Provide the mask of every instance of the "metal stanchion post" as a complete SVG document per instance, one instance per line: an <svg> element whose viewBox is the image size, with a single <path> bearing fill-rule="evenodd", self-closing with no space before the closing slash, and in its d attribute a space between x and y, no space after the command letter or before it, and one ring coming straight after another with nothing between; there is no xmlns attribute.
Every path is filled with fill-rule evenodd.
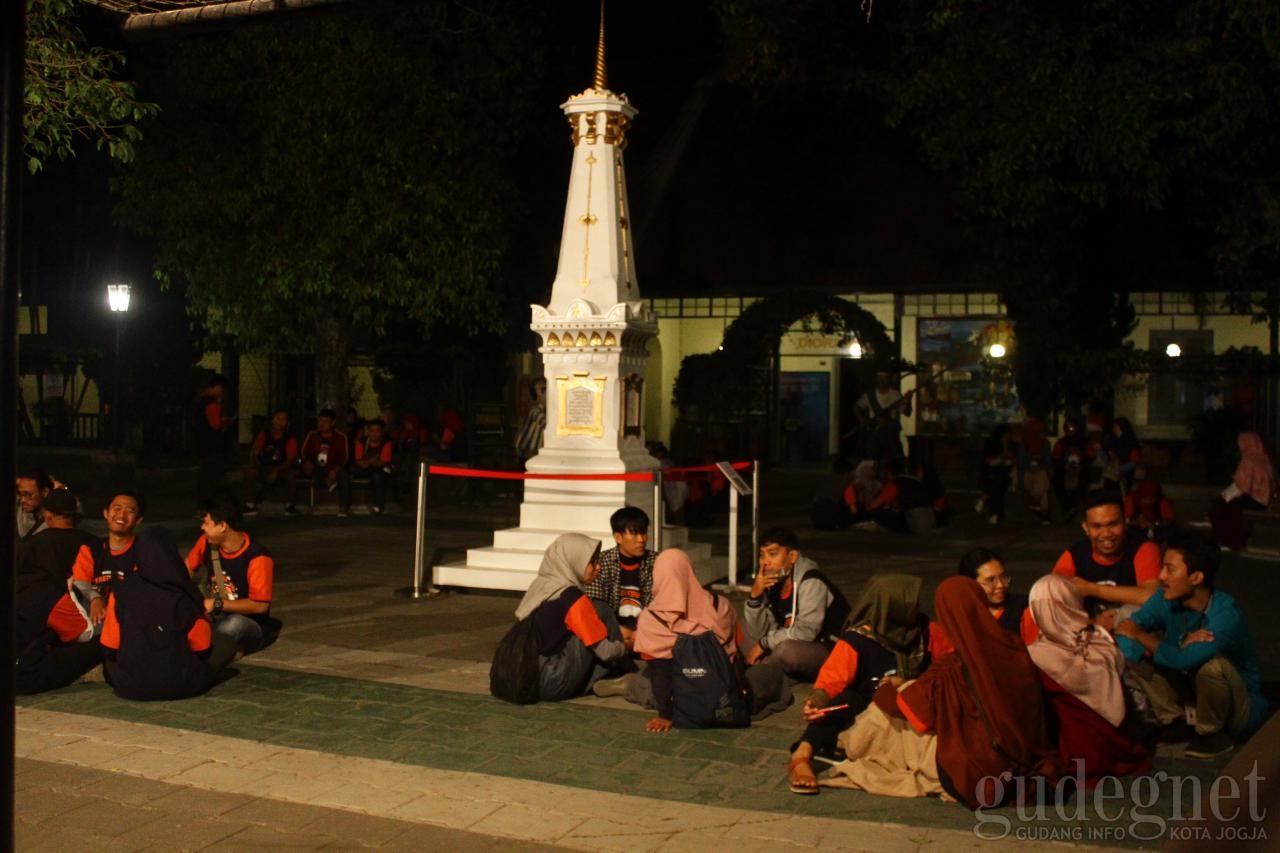
<svg viewBox="0 0 1280 853"><path fill-rule="evenodd" d="M729 488L729 522L728 545L728 583L731 588L736 587L738 583L737 579L738 571L738 522L739 496L736 488Z"/></svg>
<svg viewBox="0 0 1280 853"><path fill-rule="evenodd" d="M652 549L657 552L662 550L663 529L665 522L665 517L663 495L663 475L660 469L653 472L653 491L652 538L653 542Z"/></svg>
<svg viewBox="0 0 1280 853"><path fill-rule="evenodd" d="M760 531L759 527L760 511L760 464L758 459L752 461L753 476L752 481L752 557L753 561L759 553L759 541Z"/></svg>
<svg viewBox="0 0 1280 853"><path fill-rule="evenodd" d="M414 571L412 597L418 600L421 596L423 569L426 488L427 480L427 464L420 462L419 467L415 540Z"/></svg>

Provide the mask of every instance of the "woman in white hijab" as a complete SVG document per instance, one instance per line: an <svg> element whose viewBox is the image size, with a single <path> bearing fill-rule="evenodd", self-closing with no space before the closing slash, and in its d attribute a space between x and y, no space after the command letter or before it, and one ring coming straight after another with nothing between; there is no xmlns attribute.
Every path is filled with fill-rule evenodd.
<svg viewBox="0 0 1280 853"><path fill-rule="evenodd" d="M575 533L566 533L558 537L545 551L538 573L515 612L516 619L532 618L539 649L539 696L542 701L556 701L584 695L594 682L609 672L609 665L626 659L631 639L624 637L611 608L586 596L581 588L599 573L599 540Z"/></svg>

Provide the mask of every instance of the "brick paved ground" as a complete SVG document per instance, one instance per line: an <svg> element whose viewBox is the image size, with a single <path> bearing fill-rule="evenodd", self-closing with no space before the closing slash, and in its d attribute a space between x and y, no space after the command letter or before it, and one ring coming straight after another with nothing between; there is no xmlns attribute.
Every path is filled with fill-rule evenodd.
<svg viewBox="0 0 1280 853"><path fill-rule="evenodd" d="M487 697L487 669L491 651L510 621L515 595L455 592L418 602L394 594L411 580L413 514L338 519L322 514L289 520L267 512L250 527L277 555L276 612L287 624L276 647L239 663L234 674L205 697L180 703L126 703L93 681L19 702L18 841L22 849L68 849L82 826L96 849L425 848L484 850L545 842L582 849L700 849L728 843L741 850L822 847L826 849L958 849L988 846L975 840L971 813L933 800L896 800L843 791L797 798L785 786L786 749L801 727L796 707L748 730L645 734L645 713L615 698L517 708ZM814 476L789 472L766 478L764 520L791 523L827 573L850 592L875 570L906 570L926 578L926 602L965 549L979 543L1002 548L1023 590L1048 567L1079 528L1036 526L1016 507L1008 524L992 528L970 513L941 535L918 539L860 532L818 533L808 528L805 509ZM1257 636L1268 681L1280 680L1280 627L1267 616L1276 596L1276 563L1231 557L1221 586L1240 595ZM428 548L452 555L488 540L492 528L514 525L518 506L509 499L485 503L435 502L430 510ZM177 502L160 503L147 522L170 524L185 542L197 533ZM1211 779L1218 766L1186 761L1170 750L1157 763L1167 774ZM1062 820L1051 813L1042 824L1068 840L1117 842L1069 834L1115 825ZM1175 797L1166 783L1151 814L1170 815ZM724 553L724 528L698 533Z"/></svg>

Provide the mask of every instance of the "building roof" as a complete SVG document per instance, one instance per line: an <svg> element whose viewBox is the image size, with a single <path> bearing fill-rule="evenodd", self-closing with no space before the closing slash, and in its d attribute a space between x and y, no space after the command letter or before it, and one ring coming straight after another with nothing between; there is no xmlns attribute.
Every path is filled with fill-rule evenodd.
<svg viewBox="0 0 1280 853"><path fill-rule="evenodd" d="M86 0L90 4L125 16L121 27L126 34L137 34L161 28L203 26L232 23L247 17L309 10L350 3L350 0Z"/></svg>

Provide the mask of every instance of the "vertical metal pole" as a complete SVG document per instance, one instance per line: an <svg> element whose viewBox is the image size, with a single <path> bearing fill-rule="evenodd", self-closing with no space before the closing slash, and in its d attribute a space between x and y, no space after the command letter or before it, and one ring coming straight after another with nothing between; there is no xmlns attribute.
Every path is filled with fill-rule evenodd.
<svg viewBox="0 0 1280 853"><path fill-rule="evenodd" d="M122 429L120 403L121 395L120 388L121 366L121 356L120 352L122 335L123 312L115 312L116 316L116 329L113 385L112 420L114 428L113 449L118 453L122 446Z"/></svg>
<svg viewBox="0 0 1280 853"><path fill-rule="evenodd" d="M425 526L425 508L427 477L427 463L420 462L419 469L415 535L414 573L412 594L414 599L420 598L423 573Z"/></svg>
<svg viewBox="0 0 1280 853"><path fill-rule="evenodd" d="M752 561L756 560L759 553L760 519L760 461L757 459L752 462L753 469L752 478Z"/></svg>
<svg viewBox="0 0 1280 853"><path fill-rule="evenodd" d="M665 521L665 508L663 496L663 472L659 469L653 472L653 480L652 547L653 551L660 552L662 548L663 532Z"/></svg>
<svg viewBox="0 0 1280 853"><path fill-rule="evenodd" d="M737 587L738 563L738 521L739 499L738 490L730 486L729 500L728 564L728 582L731 587Z"/></svg>
<svg viewBox="0 0 1280 853"><path fill-rule="evenodd" d="M20 274L20 249L23 82L26 3L0 4L0 207L0 281L4 304L0 308L0 408L7 424L0 432L0 485L13 482L16 466L17 387L18 375L18 297ZM0 668L3 672L0 687L0 849L14 850L14 803L15 695L14 669L16 637L15 599L13 592L16 588L15 536L0 536Z"/></svg>

